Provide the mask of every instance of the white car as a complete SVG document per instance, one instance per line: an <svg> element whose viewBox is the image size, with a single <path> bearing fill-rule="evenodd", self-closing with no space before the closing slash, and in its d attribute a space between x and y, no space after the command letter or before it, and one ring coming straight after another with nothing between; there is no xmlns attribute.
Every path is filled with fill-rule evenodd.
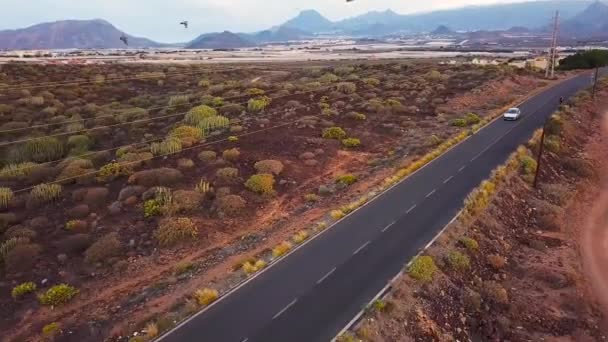
<svg viewBox="0 0 608 342"><path fill-rule="evenodd" d="M521 115L521 110L518 108L513 107L515 108L511 108L508 110L503 115L503 119L506 120L510 120L514 121L519 119Z"/></svg>

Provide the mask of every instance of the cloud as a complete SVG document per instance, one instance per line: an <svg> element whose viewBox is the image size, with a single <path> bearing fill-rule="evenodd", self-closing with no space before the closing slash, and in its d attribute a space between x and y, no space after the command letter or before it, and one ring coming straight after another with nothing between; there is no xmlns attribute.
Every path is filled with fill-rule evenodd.
<svg viewBox="0 0 608 342"><path fill-rule="evenodd" d="M409 13L447 8L503 2L514 2L503 0L436 0L416 1L394 0L358 0L348 3L344 0L162 0L36 0L35 2L19 0L0 0L2 4L2 13L0 13L0 29L20 28L42 22L66 19L83 19L100 18L108 20L122 30L132 35L143 36L159 41L172 42L191 40L201 33L227 30L241 32L251 32L265 29L285 21L306 9L315 9L331 20L337 20L361 14L371 10L385 10L389 8L399 13ZM189 20L190 28L186 31L178 23L183 20Z"/></svg>

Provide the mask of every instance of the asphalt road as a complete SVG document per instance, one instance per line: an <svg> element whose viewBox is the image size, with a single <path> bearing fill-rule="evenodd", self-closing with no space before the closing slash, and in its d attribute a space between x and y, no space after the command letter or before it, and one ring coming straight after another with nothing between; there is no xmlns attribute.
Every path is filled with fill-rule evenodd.
<svg viewBox="0 0 608 342"><path fill-rule="evenodd" d="M590 75L582 75L551 88L521 104L522 118L516 122L495 121L488 126L365 206L350 215L317 238L312 240L203 312L193 317L162 338L162 342L185 341L232 342L246 341L251 342L307 342L331 340L391 278L458 213L466 196L520 145L528 140L532 134L558 106L560 95L565 98L590 85Z"/></svg>

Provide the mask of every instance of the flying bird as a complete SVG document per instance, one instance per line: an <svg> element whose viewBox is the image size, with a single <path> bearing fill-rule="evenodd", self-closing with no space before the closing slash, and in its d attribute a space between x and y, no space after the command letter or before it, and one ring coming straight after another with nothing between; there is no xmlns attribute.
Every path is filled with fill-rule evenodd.
<svg viewBox="0 0 608 342"><path fill-rule="evenodd" d="M128 46L128 37L123 33L120 38L120 39L124 44Z"/></svg>
<svg viewBox="0 0 608 342"><path fill-rule="evenodd" d="M183 25L187 30L188 26L188 21L183 21L179 23L181 24L179 25Z"/></svg>

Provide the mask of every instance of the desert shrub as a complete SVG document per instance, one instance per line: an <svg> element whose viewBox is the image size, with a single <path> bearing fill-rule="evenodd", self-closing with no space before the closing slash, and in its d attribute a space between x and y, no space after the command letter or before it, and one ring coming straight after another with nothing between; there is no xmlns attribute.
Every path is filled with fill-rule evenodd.
<svg viewBox="0 0 608 342"><path fill-rule="evenodd" d="M429 282L433 280L434 275L438 269L432 257L430 256L419 256L414 259L407 270L409 276L419 281L425 282Z"/></svg>
<svg viewBox="0 0 608 342"><path fill-rule="evenodd" d="M47 324L42 328L41 332L44 338L48 338L50 339L54 338L55 335L60 332L61 328L60 324L56 322L52 322L52 323Z"/></svg>
<svg viewBox="0 0 608 342"><path fill-rule="evenodd" d="M425 75L425 79L426 78L433 81L437 81L441 79L442 78L442 74L439 71L435 70L431 70Z"/></svg>
<svg viewBox="0 0 608 342"><path fill-rule="evenodd" d="M204 118L198 123L198 127L204 132L206 133L218 130L222 130L228 128L230 124L230 119L223 116L219 115L215 116Z"/></svg>
<svg viewBox="0 0 608 342"><path fill-rule="evenodd" d="M326 108L322 110L322 115L327 116L337 116L338 114L338 112L336 110L328 108Z"/></svg>
<svg viewBox="0 0 608 342"><path fill-rule="evenodd" d="M309 194L304 195L304 200L309 203L312 203L316 202L320 200L320 196L313 193L309 193Z"/></svg>
<svg viewBox="0 0 608 342"><path fill-rule="evenodd" d="M198 81L198 86L202 88L207 88L211 86L211 82L207 79L202 79Z"/></svg>
<svg viewBox="0 0 608 342"><path fill-rule="evenodd" d="M153 169L140 171L134 174L129 177L129 184L133 184L151 187L154 186L169 186L177 183L183 179L183 174L179 170L171 168L159 168L157 169Z"/></svg>
<svg viewBox="0 0 608 342"><path fill-rule="evenodd" d="M81 231L86 230L87 226L88 225L86 221L80 220L71 220L67 222L66 223L66 229L70 231Z"/></svg>
<svg viewBox="0 0 608 342"><path fill-rule="evenodd" d="M548 121L545 126L545 130L548 135L560 135L563 130L564 122L564 120L558 115L553 115Z"/></svg>
<svg viewBox="0 0 608 342"><path fill-rule="evenodd" d="M131 169L127 166L117 162L113 162L102 166L98 172L97 180L100 182L110 182L122 176L126 176L131 174Z"/></svg>
<svg viewBox="0 0 608 342"><path fill-rule="evenodd" d="M293 246L290 242L286 241L284 241L279 244L273 248L272 253L273 257L276 258L280 257L284 255L290 250L291 250Z"/></svg>
<svg viewBox="0 0 608 342"><path fill-rule="evenodd" d="M270 98L266 96L256 98L252 99L251 98L248 102L247 110L250 112L254 113L258 113L264 111L269 104L271 103L271 99Z"/></svg>
<svg viewBox="0 0 608 342"><path fill-rule="evenodd" d="M494 281L485 281L483 284L483 293L486 298L496 303L505 304L509 302L508 294L506 290L503 286L498 283Z"/></svg>
<svg viewBox="0 0 608 342"><path fill-rule="evenodd" d="M235 168L227 167L225 168L221 168L216 171L216 177L220 180L224 182L230 183L235 181L238 180L239 174L239 170Z"/></svg>
<svg viewBox="0 0 608 342"><path fill-rule="evenodd" d="M111 257L117 256L121 248L121 244L118 238L118 233L110 233L103 236L91 245L84 253L85 257L85 262L92 264L103 261Z"/></svg>
<svg viewBox="0 0 608 342"><path fill-rule="evenodd" d="M23 272L32 268L38 259L41 249L40 245L25 243L19 243L7 252L4 257L4 264L7 272L10 273ZM27 238L13 238L19 241L22 241Z"/></svg>
<svg viewBox="0 0 608 342"><path fill-rule="evenodd" d="M190 101L189 96L185 95L177 95L175 96L171 96L169 99L168 105L172 107L181 107L186 106L189 102Z"/></svg>
<svg viewBox="0 0 608 342"><path fill-rule="evenodd" d="M258 173L265 174L271 174L278 175L283 171L284 167L284 166L280 161L276 160L262 160L264 161L255 162L254 167Z"/></svg>
<svg viewBox="0 0 608 342"><path fill-rule="evenodd" d="M223 115L237 116L238 115L245 111L245 107L239 104L227 104L219 108L219 112Z"/></svg>
<svg viewBox="0 0 608 342"><path fill-rule="evenodd" d="M92 141L88 136L84 135L75 135L68 138L67 144L70 149L70 155L78 155L86 153L92 145Z"/></svg>
<svg viewBox="0 0 608 342"><path fill-rule="evenodd" d="M346 214L341 210L332 210L330 213L330 217L334 220L338 220L346 216Z"/></svg>
<svg viewBox="0 0 608 342"><path fill-rule="evenodd" d="M523 175L529 175L533 174L536 170L537 166L537 164L536 160L531 157L526 155L520 158L520 169Z"/></svg>
<svg viewBox="0 0 608 342"><path fill-rule="evenodd" d="M228 194L224 196L218 197L215 202L215 207L216 205L217 210L224 214L232 216L232 215L236 215L246 206L246 202L241 196Z"/></svg>
<svg viewBox="0 0 608 342"><path fill-rule="evenodd" d="M350 112L346 114L346 117L350 119L359 120L357 121L362 121L366 120L366 115L362 114L363 113L354 112Z"/></svg>
<svg viewBox="0 0 608 342"><path fill-rule="evenodd" d="M121 123L126 123L135 121L140 120L149 119L149 114L147 110L142 108L135 108L131 108L123 110L117 115L116 119ZM82 123L79 122L78 125L83 129ZM75 130L68 130L73 132ZM71 118L74 119L74 117Z"/></svg>
<svg viewBox="0 0 608 342"><path fill-rule="evenodd" d="M195 191L181 190L173 192L172 199L170 202L171 206L171 212L174 213L185 212L192 211L198 208L203 200L203 195L199 192Z"/></svg>
<svg viewBox="0 0 608 342"><path fill-rule="evenodd" d="M158 336L159 332L159 329L157 324L153 322L149 322L151 323L147 323L144 329L144 331L148 340L151 340Z"/></svg>
<svg viewBox="0 0 608 342"><path fill-rule="evenodd" d="M198 304L202 306L206 306L218 299L219 295L218 291L214 289L206 288L202 288L204 289L199 289L194 293L194 297L198 303Z"/></svg>
<svg viewBox="0 0 608 342"><path fill-rule="evenodd" d="M160 221L158 229L153 234L160 244L166 246L173 245L179 242L195 238L198 234L198 230L192 220L188 218L167 218Z"/></svg>
<svg viewBox="0 0 608 342"><path fill-rule="evenodd" d="M345 138L347 139L342 139L342 144L344 147L351 148L360 146L360 140L357 138Z"/></svg>
<svg viewBox="0 0 608 342"><path fill-rule="evenodd" d="M227 141L232 142L238 142L239 140L238 136L229 136L227 139Z"/></svg>
<svg viewBox="0 0 608 342"><path fill-rule="evenodd" d="M465 115L464 119L467 125L472 125L480 123L481 119L480 118L477 114L473 113L469 113Z"/></svg>
<svg viewBox="0 0 608 342"><path fill-rule="evenodd" d="M299 244L305 241L309 237L309 233L306 231L302 230L302 231L297 232L292 238L295 244Z"/></svg>
<svg viewBox="0 0 608 342"><path fill-rule="evenodd" d="M60 284L54 286L50 288L43 294L39 296L39 300L42 305L58 306L59 305L64 304L71 300L75 296L79 293L79 290L69 285L65 284Z"/></svg>
<svg viewBox="0 0 608 342"><path fill-rule="evenodd" d="M57 199L61 196L62 189L61 185L55 184L47 184L44 183L34 186L30 193L30 198L37 203L46 203Z"/></svg>
<svg viewBox="0 0 608 342"><path fill-rule="evenodd" d="M27 244L30 242L30 238L20 237L14 237L7 240L6 240L0 244L0 260L2 260L6 259L7 254L13 249L18 246Z"/></svg>
<svg viewBox="0 0 608 342"><path fill-rule="evenodd" d="M560 140L558 136L550 135L545 138L544 143L545 148L551 152L556 153L560 152L561 148L561 145Z"/></svg>
<svg viewBox="0 0 608 342"><path fill-rule="evenodd" d="M458 272L464 272L470 268L470 261L468 256L458 251L451 251L446 255L445 259L450 268Z"/></svg>
<svg viewBox="0 0 608 342"><path fill-rule="evenodd" d="M457 119L452 120L450 124L453 126L458 127L465 127L467 126L467 122L465 119L461 118L457 118Z"/></svg>
<svg viewBox="0 0 608 342"><path fill-rule="evenodd" d="M479 250L479 245L477 241L469 237L462 236L459 240L460 243L468 250L472 252L475 252Z"/></svg>
<svg viewBox="0 0 608 342"><path fill-rule="evenodd" d="M217 110L213 108L206 105L199 105L189 110L184 119L186 123L192 126L196 126L205 118L212 117L217 115Z"/></svg>
<svg viewBox="0 0 608 342"><path fill-rule="evenodd" d="M43 162L53 161L61 158L64 154L64 147L62 142L53 137L44 137L31 140L20 146L10 151L9 159L13 162L24 162L26 161Z"/></svg>
<svg viewBox="0 0 608 342"><path fill-rule="evenodd" d="M18 299L24 296L29 293L36 291L36 284L32 282L26 282L21 284L14 287L11 292L11 296L15 299Z"/></svg>
<svg viewBox="0 0 608 342"><path fill-rule="evenodd" d="M258 96L266 94L264 93L266 92L262 89L256 88L250 88L245 91L247 95L252 96Z"/></svg>
<svg viewBox="0 0 608 342"><path fill-rule="evenodd" d="M211 193L213 192L213 188L212 188L210 183L202 179L195 185L195 191L200 192L198 193L205 194Z"/></svg>
<svg viewBox="0 0 608 342"><path fill-rule="evenodd" d="M322 133L322 137L324 138L331 139L336 139L340 140L346 138L346 133L342 128L338 127L329 127L325 129L324 129Z"/></svg>
<svg viewBox="0 0 608 342"><path fill-rule="evenodd" d="M13 199L14 195L13 191L10 188L0 187L0 208L7 208L12 199Z"/></svg>
<svg viewBox="0 0 608 342"><path fill-rule="evenodd" d="M358 181L358 177L354 175L350 174L340 175L336 180L336 184L337 183L344 186L349 186L353 184Z"/></svg>
<svg viewBox="0 0 608 342"><path fill-rule="evenodd" d="M257 174L252 176L246 181L245 186L250 190L256 193L263 195L269 195L274 194L274 190L273 185L274 187L275 180L272 174Z"/></svg>
<svg viewBox="0 0 608 342"><path fill-rule="evenodd" d="M319 78L319 81L322 83L333 83L338 81L339 79L339 77L331 73L327 73L325 74Z"/></svg>
<svg viewBox="0 0 608 342"><path fill-rule="evenodd" d="M356 92L357 88L355 84L351 82L341 82L336 85L336 89L341 92L345 94L351 94Z"/></svg>
<svg viewBox="0 0 608 342"><path fill-rule="evenodd" d="M94 167L91 161L86 159L73 159L64 167L57 178L57 181L61 181L66 183L75 182L82 183L93 179L95 171Z"/></svg>
<svg viewBox="0 0 608 342"><path fill-rule="evenodd" d="M28 97L22 98L17 101L21 104L22 104L33 107L37 106L41 106L44 105L45 101L44 97L40 96L30 96Z"/></svg>
<svg viewBox="0 0 608 342"><path fill-rule="evenodd" d="M10 180L22 178L27 176L38 167L38 164L31 162L22 162L24 163L9 164L0 169L0 179L5 180Z"/></svg>
<svg viewBox="0 0 608 342"><path fill-rule="evenodd" d="M266 262L265 261L260 259L254 262L248 261L244 262L241 268L248 275L255 273L262 269L266 266Z"/></svg>
<svg viewBox="0 0 608 342"><path fill-rule="evenodd" d="M334 67L334 73L339 74L337 75L344 76L353 73L355 70L356 69L352 66L345 65L345 66Z"/></svg>
<svg viewBox="0 0 608 342"><path fill-rule="evenodd" d="M21 238L34 239L37 235L36 231L30 228L25 227L18 225L11 227L5 231L4 236L7 239L17 238Z"/></svg>
<svg viewBox="0 0 608 342"><path fill-rule="evenodd" d="M581 177L589 177L594 174L594 170L592 165L588 162L581 158L571 158L567 157L562 159L562 164L565 170L572 172L577 175Z"/></svg>
<svg viewBox="0 0 608 342"><path fill-rule="evenodd" d="M209 150L210 151L203 151L198 154L198 157L202 162L207 163L214 161L217 157L217 153Z"/></svg>
<svg viewBox="0 0 608 342"><path fill-rule="evenodd" d="M238 160L240 156L240 152L238 148L234 148L226 150L222 153L222 157L226 160L231 161L235 162L234 161Z"/></svg>
<svg viewBox="0 0 608 342"><path fill-rule="evenodd" d="M161 215L163 211L163 204L157 199L151 199L144 202L144 217L147 218Z"/></svg>
<svg viewBox="0 0 608 342"><path fill-rule="evenodd" d="M428 140L428 143L426 143L430 146L436 146L440 144L441 144L442 140L436 135L431 135Z"/></svg>
<svg viewBox="0 0 608 342"><path fill-rule="evenodd" d="M487 257L488 262L495 270L499 270L505 267L507 262L506 258L496 254L492 254Z"/></svg>
<svg viewBox="0 0 608 342"><path fill-rule="evenodd" d="M376 86L380 85L381 81L375 78L371 78L371 77L369 78L364 78L363 81L366 84L370 86L376 87Z"/></svg>
<svg viewBox="0 0 608 342"><path fill-rule="evenodd" d="M182 143L188 143L192 144L196 143L200 141L204 138L203 130L199 127L187 126L185 125L177 127L171 131L170 135L179 139Z"/></svg>
<svg viewBox="0 0 608 342"><path fill-rule="evenodd" d="M170 137L161 142L151 144L150 149L153 155L158 156L164 156L177 153L181 151L183 147L182 148L182 143L181 139L174 137Z"/></svg>

